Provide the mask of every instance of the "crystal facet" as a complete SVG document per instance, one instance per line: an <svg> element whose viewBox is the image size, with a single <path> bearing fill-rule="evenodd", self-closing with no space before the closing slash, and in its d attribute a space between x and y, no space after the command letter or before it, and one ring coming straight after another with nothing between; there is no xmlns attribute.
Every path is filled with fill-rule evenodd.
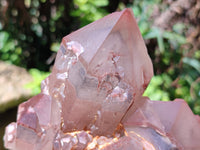
<svg viewBox="0 0 200 150"><path fill-rule="evenodd" d="M141 96L152 76L153 72L151 61L149 57L132 12L128 9L124 11L114 13L86 26L79 30L63 38L60 49L57 55L56 61L52 73L49 78L49 92L52 99L57 101L61 107L62 129L63 132L67 132L77 130L90 130L94 133L100 135L111 135L130 105L136 100L138 96Z"/></svg>
<svg viewBox="0 0 200 150"><path fill-rule="evenodd" d="M197 118L198 117L200 117L194 115L185 101L180 99L175 99L177 100L167 102L159 101L152 101L145 97L141 98L141 99L144 103L138 107L137 108L134 112L135 113L130 113L128 112L124 118L124 120L122 121L126 131L130 131L139 132L140 135L147 134L144 136L147 139L145 136L148 136L148 132L143 131L145 130L154 129L154 133L155 132L161 136L166 137L168 137L168 142L169 140L180 148L180 147L183 149L187 149L196 150L200 148L200 142L199 144L200 136L200 124ZM152 137L149 141L153 140L153 138ZM138 126L140 129L138 131ZM159 142L160 146L161 142ZM141 129L142 126L143 129Z"/></svg>
<svg viewBox="0 0 200 150"><path fill-rule="evenodd" d="M186 103L182 100L176 100L172 102L159 102L151 101L142 95L153 75L153 70L151 61L149 57L143 40L138 27L134 18L132 10L126 9L123 11L113 13L74 32L63 38L52 72L41 84L41 93L20 105L18 109L17 122L9 124L6 128L4 139L6 148L16 150L68 150L72 149L81 150L85 149L90 150L95 150L99 149L104 150L128 150L132 149L143 150L163 150L182 149L195 150L200 149L200 117L193 114Z"/></svg>

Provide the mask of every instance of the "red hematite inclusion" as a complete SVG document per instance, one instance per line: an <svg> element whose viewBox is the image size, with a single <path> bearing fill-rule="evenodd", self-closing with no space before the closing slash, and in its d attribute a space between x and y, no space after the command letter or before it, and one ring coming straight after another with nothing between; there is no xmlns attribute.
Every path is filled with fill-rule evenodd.
<svg viewBox="0 0 200 150"><path fill-rule="evenodd" d="M176 100L172 102L164 102L152 101L142 95L145 89L153 75L153 70L151 61L149 57L143 40L131 10L126 8L124 11L113 13L74 32L63 38L51 75L44 80L41 85L42 91L40 94L23 103L19 106L17 119L17 123L12 123L6 127L6 132L4 138L6 148L16 150L68 150L72 149L81 150L96 150L100 149L105 150L130 150L135 149L140 150L173 150L177 149L196 150L200 150L200 117L194 115L186 103L182 100Z"/></svg>

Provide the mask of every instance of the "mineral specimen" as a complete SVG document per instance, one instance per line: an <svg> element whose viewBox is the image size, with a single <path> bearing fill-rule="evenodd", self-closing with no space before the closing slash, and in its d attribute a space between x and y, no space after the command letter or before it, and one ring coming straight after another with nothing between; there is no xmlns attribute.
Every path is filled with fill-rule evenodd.
<svg viewBox="0 0 200 150"><path fill-rule="evenodd" d="M21 104L18 109L17 122L7 126L4 138L6 148L16 150L64 150L73 149L80 150L84 149L91 150L95 150L99 149L106 150L128 150L132 149L143 150L165 150L180 149L195 150L200 149L200 121L199 116L194 116L186 103L182 100L176 100L173 102L157 102L151 101L147 98L141 97L144 91L153 75L153 70L151 61L149 57L143 40L131 10L126 8L124 11L113 13L72 33L68 36L64 37L60 46L52 72L41 84L42 93Z"/></svg>

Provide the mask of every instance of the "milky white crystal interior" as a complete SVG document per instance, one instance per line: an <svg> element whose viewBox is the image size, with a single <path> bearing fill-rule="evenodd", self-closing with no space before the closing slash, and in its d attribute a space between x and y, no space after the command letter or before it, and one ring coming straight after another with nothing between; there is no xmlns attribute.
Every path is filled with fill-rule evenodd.
<svg viewBox="0 0 200 150"><path fill-rule="evenodd" d="M186 103L182 100L176 100L172 102L160 102L152 101L142 95L153 75L153 71L152 64L132 11L128 8L123 11L113 13L74 32L64 37L60 46L52 72L41 84L42 92L38 95L21 104L18 109L17 122L9 124L6 128L4 139L6 148L16 150L66 150L70 149L83 150L83 149L94 150L100 149L105 150L128 150L132 149L143 150L173 150L177 149L196 150L200 149L200 117L194 115Z"/></svg>

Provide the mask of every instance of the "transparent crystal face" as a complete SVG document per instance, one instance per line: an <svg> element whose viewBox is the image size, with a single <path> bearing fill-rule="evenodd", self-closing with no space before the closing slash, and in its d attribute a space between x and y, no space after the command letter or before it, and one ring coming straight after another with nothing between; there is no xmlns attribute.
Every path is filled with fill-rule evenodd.
<svg viewBox="0 0 200 150"><path fill-rule="evenodd" d="M132 128L126 128L126 131L131 134L130 135L130 137L132 133L137 134L139 136L140 136L146 140L153 145L156 150L178 150L178 147L173 143L172 142L166 135L163 135L156 131L155 129L147 127L134 127Z"/></svg>
<svg viewBox="0 0 200 150"><path fill-rule="evenodd" d="M56 100L60 108L61 113L64 120L62 126L64 131L71 129L72 124L80 124L73 129L81 129L85 128L93 130L91 131L99 130L102 135L109 127L105 128L106 124L114 129L109 132L113 132L115 128L126 111L133 101L133 95L134 91L132 86L125 79L125 75L126 73L123 66L126 66L129 62L120 65L123 61L121 62L127 54L125 53L119 54L120 48L116 48L116 50L114 50L104 43L106 50L99 50L92 60L92 62L88 66L84 64L84 60L82 58L82 54L84 54L85 48L81 44L76 41L65 42L66 46L62 45L58 54L56 62L53 71L54 75L50 76L48 80L42 84L45 93L47 93L51 90L50 92L54 100ZM108 125L108 120L113 120L114 125ZM48 84L53 86L52 90L47 88ZM75 89L69 93L66 89L71 89L71 88ZM68 105L68 110L63 106ZM114 47L119 47L119 45L114 45ZM56 77L57 82L52 82L54 81ZM99 55L104 55L104 57L100 57ZM82 110L81 112L77 110ZM84 115L84 120L83 117L83 113ZM95 69L91 68L95 67Z"/></svg>

